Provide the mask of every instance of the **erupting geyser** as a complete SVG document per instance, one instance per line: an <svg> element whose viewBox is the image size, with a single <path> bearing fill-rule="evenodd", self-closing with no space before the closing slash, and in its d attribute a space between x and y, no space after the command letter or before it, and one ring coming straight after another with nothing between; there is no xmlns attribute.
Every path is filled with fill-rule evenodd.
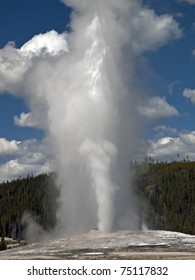
<svg viewBox="0 0 195 280"><path fill-rule="evenodd" d="M69 54L64 55L57 64L57 68L61 75L56 77L58 86L48 85L52 94L48 100L50 118L49 129L56 151L57 158L58 181L59 185L63 186L61 192L61 206L58 213L59 225L65 226L67 231L72 233L85 231L97 226L101 231L108 232L125 225L137 227L137 216L132 220L130 215L125 222L125 215L132 212L130 199L134 200L130 193L129 170L129 161L136 148L135 142L137 119L135 92L130 92L127 81L128 71L124 66L125 52L122 48L129 42L127 30L122 27L122 20L118 19L125 7L115 4L116 1L110 1L90 3L94 1L69 1L77 7L77 2L79 9L78 14L73 17L72 27L73 31L67 39L70 50ZM68 71L63 68L68 65ZM130 3L123 1L128 5ZM55 100L53 93L55 91ZM135 204L133 208L135 213Z"/></svg>
<svg viewBox="0 0 195 280"><path fill-rule="evenodd" d="M142 63L138 58L144 51L154 49L164 44L171 38L178 38L181 34L177 24L170 15L158 16L151 10L142 6L142 1L126 0L64 0L63 2L73 8L71 24L71 32L60 34L54 31L36 36L19 49L9 44L0 53L2 62L6 62L9 67L0 69L0 73L4 80L0 84L0 90L6 90L22 96L28 99L32 113L39 127L45 129L50 149L55 159L55 164L58 178L57 182L61 190L57 220L56 233L61 234L73 234L87 231L97 226L101 231L108 232L118 228L136 228L140 225L136 202L131 189L129 162L136 155L139 144L140 117L138 111L140 95L137 86L136 62Z"/></svg>

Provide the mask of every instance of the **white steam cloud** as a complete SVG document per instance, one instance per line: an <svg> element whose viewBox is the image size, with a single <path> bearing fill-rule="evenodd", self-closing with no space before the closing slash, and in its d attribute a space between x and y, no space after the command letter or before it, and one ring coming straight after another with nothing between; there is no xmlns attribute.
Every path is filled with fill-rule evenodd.
<svg viewBox="0 0 195 280"><path fill-rule="evenodd" d="M179 38L182 33L177 24L170 15L158 16L151 10L142 6L141 1L116 0L65 0L64 3L72 7L75 11L72 16L71 33L58 34L54 31L35 36L20 49L16 49L13 44L8 44L4 49L0 50L0 90L8 90L27 99L32 113L40 127L44 128L47 133L53 154L56 160L58 179L58 184L61 188L60 205L57 215L58 220L57 231L62 233L73 234L86 231L97 226L101 231L108 232L123 225L136 229L139 225L139 217L130 185L130 177L129 162L137 153L139 146L139 127L141 118L138 109L139 91L134 84L134 79L136 75L136 58L145 51L154 50L171 40ZM25 116L15 119L15 123L22 125Z"/></svg>

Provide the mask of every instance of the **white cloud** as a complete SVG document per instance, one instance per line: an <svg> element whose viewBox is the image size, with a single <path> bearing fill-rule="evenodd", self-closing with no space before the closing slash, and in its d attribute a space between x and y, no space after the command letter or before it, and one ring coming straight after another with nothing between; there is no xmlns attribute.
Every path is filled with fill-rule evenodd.
<svg viewBox="0 0 195 280"><path fill-rule="evenodd" d="M55 31L51 31L44 34L36 35L19 49L16 49L13 42L9 42L4 48L0 49L0 91L9 91L13 94L17 94L22 95L20 86L24 81L24 76L27 71L32 65L32 61L33 57L46 56L46 55L51 56L55 56L61 53L69 51L68 50L65 34L59 34Z"/></svg>
<svg viewBox="0 0 195 280"><path fill-rule="evenodd" d="M18 118L18 116L14 116L14 124L21 127L37 127L38 125L36 120L31 112L27 113L22 112Z"/></svg>
<svg viewBox="0 0 195 280"><path fill-rule="evenodd" d="M195 55L195 48L192 52L192 55Z"/></svg>
<svg viewBox="0 0 195 280"><path fill-rule="evenodd" d="M188 133L182 133L180 134L180 138L183 142L184 143L188 145L195 146L195 131L192 131Z"/></svg>
<svg viewBox="0 0 195 280"><path fill-rule="evenodd" d="M7 181L20 177L24 177L31 174L37 175L43 173L48 173L52 171L52 167L50 162L49 161L45 161L43 165L43 163L39 164L28 164L20 162L19 159L13 159L15 160L11 160L5 163L0 165L0 173L1 181Z"/></svg>
<svg viewBox="0 0 195 280"><path fill-rule="evenodd" d="M166 102L165 98L161 98L156 96L149 99L146 105L139 106L139 110L140 114L150 119L155 120L170 117L174 116L178 116L179 114L175 107L174 107L170 105Z"/></svg>
<svg viewBox="0 0 195 280"><path fill-rule="evenodd" d="M19 145L21 142L13 140L10 141L4 138L0 138L0 156L5 156L17 154L19 150Z"/></svg>
<svg viewBox="0 0 195 280"><path fill-rule="evenodd" d="M191 99L189 100L193 103L195 103L195 89L185 89L183 93L183 96L189 99Z"/></svg>
<svg viewBox="0 0 195 280"><path fill-rule="evenodd" d="M68 52L68 46L66 40L66 36L63 32L63 34L58 34L56 31L52 30L44 34L40 34L33 37L33 38L23 45L19 51L22 55L23 56L30 57L37 56L45 54L49 54L53 56L57 55L62 52Z"/></svg>
<svg viewBox="0 0 195 280"><path fill-rule="evenodd" d="M16 140L9 141L5 139L0 139L0 156L8 156L12 158L8 161L0 164L0 175L1 181L11 180L20 176L26 176L30 174L38 175L38 174L51 172L55 170L55 165L50 153L48 149L47 140L37 141L39 140L34 139L17 142Z"/></svg>
<svg viewBox="0 0 195 280"><path fill-rule="evenodd" d="M132 45L136 52L142 52L146 50L154 50L162 46L167 43L167 41L180 38L183 35L178 25L171 16L165 15L158 17L154 14L154 11L150 10L143 10L136 15L138 16L133 19L134 28L132 36Z"/></svg>
<svg viewBox="0 0 195 280"><path fill-rule="evenodd" d="M185 132L181 133L176 137L163 137L155 140L151 140L149 141L149 145L148 154L152 156L154 158L160 160L165 160L169 161L174 160L178 160L178 154L180 160L185 159L188 157L192 160L195 160L195 131L191 131L189 132Z"/></svg>
<svg viewBox="0 0 195 280"><path fill-rule="evenodd" d="M21 82L22 82L24 74L27 70L30 65L29 61L24 58L14 46L14 44L10 43L9 43L2 49L0 49L0 91L11 91L16 92L15 91Z"/></svg>
<svg viewBox="0 0 195 280"><path fill-rule="evenodd" d="M170 137L165 137L158 139L149 141L150 145L149 149L148 150L148 154L154 158L160 160L166 160L170 161L173 157L174 159L179 152L181 154L184 149L184 145L182 141L178 137L174 138Z"/></svg>

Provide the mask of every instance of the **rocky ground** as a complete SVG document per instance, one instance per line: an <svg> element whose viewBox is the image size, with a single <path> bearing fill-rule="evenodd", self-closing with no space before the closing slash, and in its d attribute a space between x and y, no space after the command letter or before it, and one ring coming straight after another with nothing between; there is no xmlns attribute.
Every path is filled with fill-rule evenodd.
<svg viewBox="0 0 195 280"><path fill-rule="evenodd" d="M44 243L39 243L22 246L17 245L17 248L8 249L0 252L0 259L49 259L51 260L70 259L142 259L195 259L195 236L193 236L175 232L161 231L153 231L149 230L145 231L118 231L107 235L95 230L93 230L89 233L69 238L64 238L48 241Z"/></svg>
<svg viewBox="0 0 195 280"><path fill-rule="evenodd" d="M4 240L5 240L6 248L9 249L17 248L17 247L26 245L26 241L22 240L18 240L11 238L9 238L5 237ZM1 240L1 236L0 238Z"/></svg>

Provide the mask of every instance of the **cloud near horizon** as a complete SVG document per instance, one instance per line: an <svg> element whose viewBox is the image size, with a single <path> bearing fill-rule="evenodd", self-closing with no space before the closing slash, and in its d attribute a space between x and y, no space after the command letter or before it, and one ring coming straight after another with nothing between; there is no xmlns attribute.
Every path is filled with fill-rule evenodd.
<svg viewBox="0 0 195 280"><path fill-rule="evenodd" d="M0 164L0 175L1 181L7 181L11 180L15 178L26 176L32 174L37 175L41 173L47 173L55 171L55 165L50 153L47 148L46 140L38 141L37 139L33 139L21 141L9 140L0 137L0 157L5 158L4 162ZM7 157L10 160L6 160Z"/></svg>
<svg viewBox="0 0 195 280"><path fill-rule="evenodd" d="M13 140L10 141L4 138L0 138L0 156L8 156L17 154L19 151L19 144L22 142Z"/></svg>
<svg viewBox="0 0 195 280"><path fill-rule="evenodd" d="M183 160L188 158L190 160L195 160L195 131L191 131L187 132L183 132L179 133L179 135L174 137L170 137L168 136L152 140L149 141L149 143L148 154L152 157L157 160L164 161L179 160Z"/></svg>

